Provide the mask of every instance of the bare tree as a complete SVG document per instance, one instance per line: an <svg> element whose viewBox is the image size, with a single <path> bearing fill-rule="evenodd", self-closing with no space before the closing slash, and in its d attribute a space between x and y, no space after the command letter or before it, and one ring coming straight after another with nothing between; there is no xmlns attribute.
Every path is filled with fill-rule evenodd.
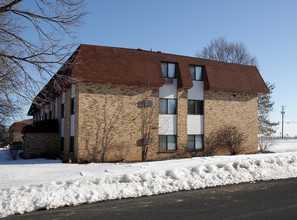
<svg viewBox="0 0 297 220"><path fill-rule="evenodd" d="M258 61L256 57L249 54L248 50L244 43L240 42L232 43L234 42L229 42L223 37L219 37L219 38L212 40L210 44L206 46L199 52L197 52L197 57L225 62L236 63L248 65L253 65L259 67ZM273 109L274 102L272 100L272 92L276 85L266 82L270 92L269 94L259 96L258 101L258 127L259 135L269 136L276 132L274 128L278 123L271 122L269 118L269 114Z"/></svg>
<svg viewBox="0 0 297 220"><path fill-rule="evenodd" d="M97 157L99 153L100 154L101 162L105 162L105 156L106 152L109 148L111 145L111 143L116 136L119 135L119 127L122 126L122 125L119 120L128 116L124 113L123 108L124 106L123 101L120 97L116 100L110 99L108 97L104 97L104 102L100 111L96 119L96 145L92 154L93 156L93 161L97 161ZM101 147L99 150L99 146Z"/></svg>
<svg viewBox="0 0 297 220"><path fill-rule="evenodd" d="M229 42L223 37L219 37L219 38L212 40L210 44L206 46L199 52L198 51L196 57L207 59L225 62L236 63L250 65L258 66L258 62L256 57L255 56L251 56L248 52L248 50L244 43L240 42L232 43L234 42Z"/></svg>
<svg viewBox="0 0 297 220"><path fill-rule="evenodd" d="M5 0L0 3L0 94L2 98L11 105L14 105L14 101L21 102L26 102L31 101L46 79L54 74L57 67L64 63L67 57L73 49L74 43L74 28L81 24L82 18L86 13L85 11L84 0L34 0L30 1L30 6L25 3L29 1L19 0Z"/></svg>
<svg viewBox="0 0 297 220"><path fill-rule="evenodd" d="M156 118L155 116L155 112L157 108L156 103L154 100L144 93L142 101L139 103L141 110L141 128L140 126L142 139L139 141L141 141L142 153L142 161L144 161L147 159L147 155L149 148L149 147L152 143L152 130L156 128L155 122Z"/></svg>

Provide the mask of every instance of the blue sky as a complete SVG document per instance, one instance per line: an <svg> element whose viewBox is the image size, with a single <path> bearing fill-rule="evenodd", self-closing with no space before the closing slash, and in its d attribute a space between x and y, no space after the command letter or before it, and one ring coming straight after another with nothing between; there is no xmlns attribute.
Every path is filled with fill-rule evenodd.
<svg viewBox="0 0 297 220"><path fill-rule="evenodd" d="M270 116L273 121L281 121L281 105L286 106L285 120L290 123L285 125L285 134L297 136L297 104L296 100L297 90L297 70L296 66L297 50L297 0L284 0L280 1L270 0L185 0L181 1L173 0L111 0L107 1L99 0L86 0L88 15L84 18L84 23L77 31L78 43L130 48L151 49L168 53L191 56L195 56L196 52L206 45L213 39L221 36L232 42L242 41L248 48L250 54L256 56L260 65L260 72L265 81L275 83L276 87L272 97L275 102L274 110Z"/></svg>

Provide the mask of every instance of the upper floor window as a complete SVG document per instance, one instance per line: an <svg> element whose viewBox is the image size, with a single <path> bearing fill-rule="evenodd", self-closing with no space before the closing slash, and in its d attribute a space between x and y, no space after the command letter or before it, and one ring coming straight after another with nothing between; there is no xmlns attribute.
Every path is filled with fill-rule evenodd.
<svg viewBox="0 0 297 220"><path fill-rule="evenodd" d="M176 99L159 99L159 114L176 114Z"/></svg>
<svg viewBox="0 0 297 220"><path fill-rule="evenodd" d="M71 100L71 115L75 113L75 100L73 97Z"/></svg>
<svg viewBox="0 0 297 220"><path fill-rule="evenodd" d="M203 74L202 67L200 66L190 66L190 70L192 78L192 80L202 81L203 79Z"/></svg>
<svg viewBox="0 0 297 220"><path fill-rule="evenodd" d="M162 73L164 78L176 78L176 64L174 63L161 63Z"/></svg>
<svg viewBox="0 0 297 220"><path fill-rule="evenodd" d="M188 100L188 114L193 115L203 115L203 101L201 100Z"/></svg>
<svg viewBox="0 0 297 220"><path fill-rule="evenodd" d="M64 108L64 103L62 103L61 106L61 118L64 118L65 109Z"/></svg>

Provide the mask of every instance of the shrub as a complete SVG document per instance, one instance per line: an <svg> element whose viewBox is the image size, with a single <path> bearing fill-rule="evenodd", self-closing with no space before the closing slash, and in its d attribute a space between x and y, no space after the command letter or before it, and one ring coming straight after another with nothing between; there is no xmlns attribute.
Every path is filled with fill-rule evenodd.
<svg viewBox="0 0 297 220"><path fill-rule="evenodd" d="M9 148L10 154L12 159L15 160L18 158L18 154L19 148L13 145L9 146Z"/></svg>
<svg viewBox="0 0 297 220"><path fill-rule="evenodd" d="M210 134L206 139L204 145L205 147L201 154L204 156L211 156L216 154L217 152L222 151L226 151L230 152L231 155L235 155L243 152L246 150L243 145L243 141L244 142L246 138L243 133L239 131L236 127L226 126L221 128L220 128L211 132Z"/></svg>
<svg viewBox="0 0 297 220"><path fill-rule="evenodd" d="M275 142L275 141L276 140L271 137L264 136L260 136L259 138L258 136L258 147L259 151L263 153L267 153L271 152L270 150L271 146L273 146Z"/></svg>

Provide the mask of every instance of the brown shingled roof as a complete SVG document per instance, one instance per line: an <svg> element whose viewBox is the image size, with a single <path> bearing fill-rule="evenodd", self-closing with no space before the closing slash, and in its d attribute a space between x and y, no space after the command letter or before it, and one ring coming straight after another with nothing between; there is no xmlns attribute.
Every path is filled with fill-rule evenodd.
<svg viewBox="0 0 297 220"><path fill-rule="evenodd" d="M78 54L76 58L75 63L71 76L79 79L83 81L88 81L102 83L109 83L131 85L143 85L148 83L153 86L161 87L164 83L160 62L170 62L178 64L179 72L179 87L188 89L193 86L190 73L189 65L196 65L205 66L208 83L205 89L236 92L247 92L260 94L264 94L269 92L265 84L256 67L252 66L237 64L214 61L203 59L148 51L131 49L108 47L88 45L82 44L78 49Z"/></svg>
<svg viewBox="0 0 297 220"><path fill-rule="evenodd" d="M33 119L27 119L29 120L18 121L13 123L9 128L9 132L21 132L24 126L29 125L33 123Z"/></svg>
<svg viewBox="0 0 297 220"><path fill-rule="evenodd" d="M205 67L205 89L215 91L240 92L255 93L259 95L268 93L269 91L266 85L255 66L244 65L214 61L192 57L182 56L142 50L110 47L89 45L81 44L74 53L74 65L70 71L67 71L71 77L87 82L108 83L130 85L144 85L148 84L152 86L161 87L165 82L162 75L161 62L167 62L176 63L178 67L178 87L188 89L193 86L189 65L197 65Z"/></svg>

